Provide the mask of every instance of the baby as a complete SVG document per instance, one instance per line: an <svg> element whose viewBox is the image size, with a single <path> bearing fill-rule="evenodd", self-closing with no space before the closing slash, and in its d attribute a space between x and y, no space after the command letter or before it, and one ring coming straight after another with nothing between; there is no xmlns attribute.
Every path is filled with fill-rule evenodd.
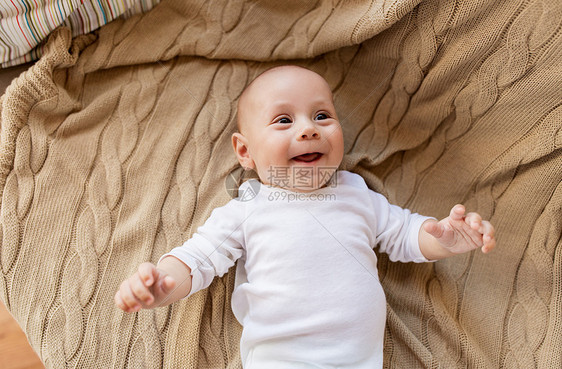
<svg viewBox="0 0 562 369"><path fill-rule="evenodd" d="M186 243L161 257L157 265L142 263L135 274L123 282L115 296L117 306L127 312L168 305L209 286L215 276L222 276L237 260L235 286L232 297L232 310L243 328L240 344L242 363L245 369L314 368L381 368L386 307L385 296L378 278L376 246L393 261L424 262L440 259L479 248L486 254L495 247L494 227L475 213L466 214L463 205L455 205L447 218L438 221L390 204L383 196L369 189L359 175L337 169L344 154L342 130L334 107L332 93L326 81L316 73L297 66L284 66L268 70L253 81L241 95L238 105L238 132L231 137L234 149L241 166L257 171L260 181L245 181L238 192L252 191L252 196L241 196L214 210L209 218Z"/></svg>

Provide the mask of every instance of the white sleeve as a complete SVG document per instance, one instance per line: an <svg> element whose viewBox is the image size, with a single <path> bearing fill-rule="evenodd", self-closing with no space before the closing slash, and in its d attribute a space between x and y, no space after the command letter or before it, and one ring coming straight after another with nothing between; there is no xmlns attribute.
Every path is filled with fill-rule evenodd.
<svg viewBox="0 0 562 369"><path fill-rule="evenodd" d="M374 207L376 224L376 242L379 246L379 250L389 255L390 261L413 262L419 263L430 261L423 256L420 250L418 236L422 223L428 219L433 218L423 216L416 213L411 213L408 209L404 209L398 206L390 204L386 198L380 194L369 189L369 193Z"/></svg>
<svg viewBox="0 0 562 369"><path fill-rule="evenodd" d="M244 249L244 242L243 227L245 208L243 203L237 200L232 200L224 206L214 209L205 223L197 229L196 233L181 246L175 248L161 257L159 261L168 256L176 257L191 269L192 281L192 287L190 292L186 297L209 286L215 277L224 275L237 259L243 255Z"/></svg>

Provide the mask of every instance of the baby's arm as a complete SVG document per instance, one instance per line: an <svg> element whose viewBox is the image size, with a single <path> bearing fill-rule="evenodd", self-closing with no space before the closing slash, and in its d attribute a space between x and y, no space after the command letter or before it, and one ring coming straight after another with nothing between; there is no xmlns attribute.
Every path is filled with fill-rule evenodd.
<svg viewBox="0 0 562 369"><path fill-rule="evenodd" d="M115 296L115 302L117 306L126 312L134 312L138 311L142 308L149 309L168 305L187 296L191 289L191 269L178 259L172 256L167 256L160 261L157 266L151 263L144 263L140 265L136 273L124 281L122 283Z"/></svg>
<svg viewBox="0 0 562 369"><path fill-rule="evenodd" d="M420 229L418 237L421 252L428 260L435 260L442 259L457 254L467 252L479 248L485 253L489 252L495 247L496 241L494 236L495 230L489 221L483 221L481 216L476 213L469 213L465 216L465 206L458 204L451 209L450 216L438 222L434 220L426 220Z"/></svg>
<svg viewBox="0 0 562 369"><path fill-rule="evenodd" d="M224 206L214 209L204 225L200 226L190 239L161 257L157 267L150 263L144 263L140 265L137 272L123 282L115 296L115 302L118 307L127 312L133 312L138 311L142 308L153 308L170 304L209 286L215 276L223 276L235 262L244 252L243 244L244 236L242 225L248 216L245 211L245 203L237 200L232 200Z"/></svg>

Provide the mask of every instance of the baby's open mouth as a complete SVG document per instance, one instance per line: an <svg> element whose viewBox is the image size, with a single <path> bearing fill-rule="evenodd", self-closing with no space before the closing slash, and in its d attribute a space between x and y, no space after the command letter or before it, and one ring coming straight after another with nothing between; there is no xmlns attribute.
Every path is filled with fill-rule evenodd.
<svg viewBox="0 0 562 369"><path fill-rule="evenodd" d="M320 158L323 154L318 152L314 152L312 153L308 153L297 156L293 158L293 160L301 162L307 162L307 163L316 161L316 160L320 159Z"/></svg>

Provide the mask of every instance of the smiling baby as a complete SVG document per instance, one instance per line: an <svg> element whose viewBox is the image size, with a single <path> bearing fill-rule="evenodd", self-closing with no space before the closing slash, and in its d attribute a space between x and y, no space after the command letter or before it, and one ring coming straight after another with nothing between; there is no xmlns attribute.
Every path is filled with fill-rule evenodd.
<svg viewBox="0 0 562 369"><path fill-rule="evenodd" d="M424 262L440 259L480 248L485 254L495 247L494 227L475 213L465 214L464 206L455 204L447 218L437 221L391 204L381 195L369 189L360 175L338 169L344 154L343 135L329 86L321 76L307 69L295 66L284 66L271 69L258 76L245 90L238 101L238 132L232 135L234 151L242 167L256 171L260 181L245 181L239 188L240 193L256 185L255 196L234 199L212 212L209 218L187 242L161 257L157 265L142 263L135 274L123 282L115 296L117 306L128 313L168 305L209 286L215 276L222 276L236 264L236 277L232 300L232 310L243 328L240 344L242 364L245 369L292 368L381 368L386 310L385 295L378 278L376 247L393 261Z"/></svg>

